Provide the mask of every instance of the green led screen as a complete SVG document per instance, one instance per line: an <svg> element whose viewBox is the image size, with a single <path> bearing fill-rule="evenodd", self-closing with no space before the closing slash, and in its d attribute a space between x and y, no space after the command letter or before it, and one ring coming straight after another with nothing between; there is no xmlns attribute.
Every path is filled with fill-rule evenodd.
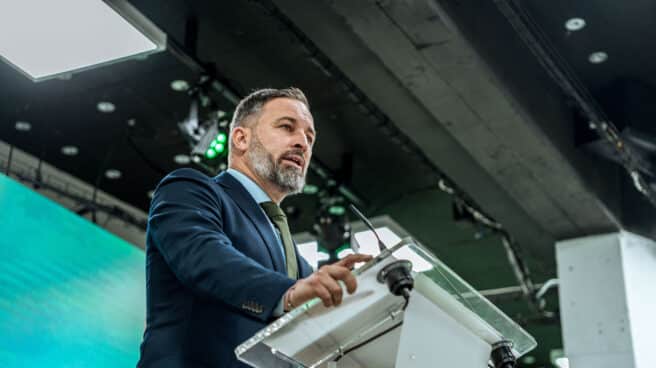
<svg viewBox="0 0 656 368"><path fill-rule="evenodd" d="M145 319L144 255L143 251L71 212L45 197L0 174L0 368L61 367L134 367L138 359L138 352Z"/></svg>

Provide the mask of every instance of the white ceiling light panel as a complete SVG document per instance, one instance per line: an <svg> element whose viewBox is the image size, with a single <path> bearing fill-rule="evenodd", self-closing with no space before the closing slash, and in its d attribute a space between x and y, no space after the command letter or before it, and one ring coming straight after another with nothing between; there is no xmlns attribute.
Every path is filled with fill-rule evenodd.
<svg viewBox="0 0 656 368"><path fill-rule="evenodd" d="M39 81L66 75L93 67L165 50L167 36L125 0L63 0L53 1L31 0L0 0L0 57L35 81Z"/></svg>

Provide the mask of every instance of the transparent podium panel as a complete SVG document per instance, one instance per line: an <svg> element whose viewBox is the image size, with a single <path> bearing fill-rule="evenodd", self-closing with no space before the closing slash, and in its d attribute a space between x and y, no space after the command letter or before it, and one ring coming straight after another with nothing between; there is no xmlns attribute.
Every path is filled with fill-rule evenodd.
<svg viewBox="0 0 656 368"><path fill-rule="evenodd" d="M335 308L325 308L319 299L312 300L284 315L235 349L235 353L240 360L254 367L271 368L305 367L310 368L325 367L356 368L365 367L394 368L402 330L404 336L414 333L403 329L405 299L392 295L386 286L377 280L378 272L387 265L400 259L412 261L415 285L410 298L411 304L415 295L421 294L420 299L435 306L447 317L469 334L490 345L506 339L512 343L513 353L518 357L533 349L537 344L531 336L435 257L427 249L411 238L406 238L376 256L369 262L353 271L358 280L358 290L352 295L345 294L342 304ZM436 319L433 325L422 329L422 341L443 345L449 342L439 341L437 330L444 327Z"/></svg>

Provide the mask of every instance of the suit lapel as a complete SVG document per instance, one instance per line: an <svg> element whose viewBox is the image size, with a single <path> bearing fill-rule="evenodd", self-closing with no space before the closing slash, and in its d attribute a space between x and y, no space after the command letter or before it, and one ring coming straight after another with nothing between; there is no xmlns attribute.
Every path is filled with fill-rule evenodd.
<svg viewBox="0 0 656 368"><path fill-rule="evenodd" d="M260 207L244 187L233 177L225 171L213 179L224 188L228 194L237 204L245 215L252 221L263 240L270 255L275 270L286 274L286 268L282 256L281 251L268 219Z"/></svg>

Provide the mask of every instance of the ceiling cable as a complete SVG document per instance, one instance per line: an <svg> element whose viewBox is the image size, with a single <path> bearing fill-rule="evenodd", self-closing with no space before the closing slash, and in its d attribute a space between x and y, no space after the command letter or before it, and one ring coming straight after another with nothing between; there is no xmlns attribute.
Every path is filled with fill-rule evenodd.
<svg viewBox="0 0 656 368"><path fill-rule="evenodd" d="M522 8L518 0L492 0L514 29L517 34L533 54L548 74L567 96L574 100L581 112L589 122L590 129L594 130L612 146L620 161L632 180L635 188L656 208L656 194L640 172L639 160L631 148L625 144L621 137L618 129L610 120L599 106L594 98L551 44L542 30L526 11Z"/></svg>

